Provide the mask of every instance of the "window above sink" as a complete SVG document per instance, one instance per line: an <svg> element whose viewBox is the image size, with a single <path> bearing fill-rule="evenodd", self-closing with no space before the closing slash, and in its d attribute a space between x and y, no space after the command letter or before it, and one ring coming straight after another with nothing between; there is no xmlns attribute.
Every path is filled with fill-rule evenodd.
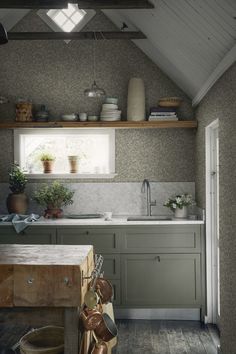
<svg viewBox="0 0 236 354"><path fill-rule="evenodd" d="M25 169L27 175L31 178L49 179L50 178L113 178L115 175L115 130L111 129L86 129L82 130L72 129L52 129L16 129L14 132L14 160L19 164L21 168ZM52 173L43 173L43 165L41 159L42 154L49 154L55 157ZM78 156L78 171L75 173L70 173L69 156Z"/></svg>

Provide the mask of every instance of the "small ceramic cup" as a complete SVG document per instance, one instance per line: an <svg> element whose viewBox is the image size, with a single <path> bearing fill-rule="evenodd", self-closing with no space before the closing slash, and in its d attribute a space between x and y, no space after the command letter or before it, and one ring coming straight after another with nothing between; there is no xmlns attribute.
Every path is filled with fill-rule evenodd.
<svg viewBox="0 0 236 354"><path fill-rule="evenodd" d="M112 212L104 212L103 215L104 215L104 219L107 221L111 221L112 219Z"/></svg>
<svg viewBox="0 0 236 354"><path fill-rule="evenodd" d="M79 120L82 121L86 121L87 119L87 113L79 113Z"/></svg>

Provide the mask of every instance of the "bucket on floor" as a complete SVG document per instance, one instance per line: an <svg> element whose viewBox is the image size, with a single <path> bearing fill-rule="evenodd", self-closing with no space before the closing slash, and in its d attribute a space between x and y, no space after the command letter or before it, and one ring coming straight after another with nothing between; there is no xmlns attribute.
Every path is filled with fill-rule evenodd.
<svg viewBox="0 0 236 354"><path fill-rule="evenodd" d="M20 353L23 354L60 354L64 352L64 328L55 326L48 326L36 329L29 332L22 337L19 342L20 346Z"/></svg>

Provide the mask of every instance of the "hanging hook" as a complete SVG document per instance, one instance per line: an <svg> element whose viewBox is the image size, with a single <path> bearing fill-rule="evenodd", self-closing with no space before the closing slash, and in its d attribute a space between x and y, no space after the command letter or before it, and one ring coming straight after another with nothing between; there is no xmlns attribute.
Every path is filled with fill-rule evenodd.
<svg viewBox="0 0 236 354"><path fill-rule="evenodd" d="M123 30L128 29L128 25L124 22L122 24L121 31L125 31Z"/></svg>

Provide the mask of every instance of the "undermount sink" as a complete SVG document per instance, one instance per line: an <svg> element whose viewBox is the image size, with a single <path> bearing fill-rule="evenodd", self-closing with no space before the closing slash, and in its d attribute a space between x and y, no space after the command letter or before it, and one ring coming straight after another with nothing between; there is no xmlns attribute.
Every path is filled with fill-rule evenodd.
<svg viewBox="0 0 236 354"><path fill-rule="evenodd" d="M132 216L127 218L127 221L163 221L172 220L172 218L163 216Z"/></svg>

